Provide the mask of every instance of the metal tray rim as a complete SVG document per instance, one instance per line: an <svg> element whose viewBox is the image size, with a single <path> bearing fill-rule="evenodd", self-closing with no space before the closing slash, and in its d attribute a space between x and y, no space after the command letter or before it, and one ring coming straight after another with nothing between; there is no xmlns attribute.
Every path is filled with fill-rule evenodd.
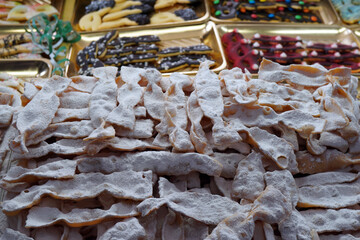
<svg viewBox="0 0 360 240"><path fill-rule="evenodd" d="M281 28L283 30L291 27L292 28L297 28L308 27L322 29L336 29L338 30L343 29L343 31L348 31L355 39L356 40L359 47L360 49L360 28L358 29L359 33L359 35L356 34L354 29L348 28L346 26L340 25L315 25L310 26L306 24L302 24L289 26L288 24L269 24L265 26L271 27L272 26L277 28ZM252 28L261 27L261 25L254 23L249 24L241 23L242 24L236 23L223 23L221 24L217 24L216 26L219 36L221 35L219 30L220 28L230 26L238 28L238 29L243 28ZM351 75L355 76L360 79L360 73L352 73ZM228 67L229 66L228 61L226 57L224 52L224 57ZM256 73L251 75L253 76L251 77L257 78L258 74ZM360 81L359 83L359 98L360 96ZM221 42L221 46L223 50L224 51L223 46Z"/></svg>
<svg viewBox="0 0 360 240"><path fill-rule="evenodd" d="M48 78L51 77L53 68L53 66L50 60L44 58L40 58L38 59L0 59L0 66L3 63L14 63L27 62L44 62L47 66L49 70L49 74L46 76L44 76L44 78Z"/></svg>
<svg viewBox="0 0 360 240"><path fill-rule="evenodd" d="M333 23L302 23L282 22L278 22L264 21L262 22L242 21L234 19L230 19L226 20L227 19L222 20L215 17L211 14L211 7L209 2L212 0L206 0L209 10L210 20L217 24L250 24L263 25L261 24L268 25L274 24L281 25L291 26L304 25L309 26L326 25L324 26L338 25L343 22L339 16L338 16L337 12L333 7L331 3L331 0L326 0L328 5L331 5L331 11L334 16Z"/></svg>
<svg viewBox="0 0 360 240"><path fill-rule="evenodd" d="M221 56L222 62L219 66L214 69L212 69L212 71L217 72L219 72L227 67L227 63L223 49L221 42L220 36L216 26L216 24L211 21L209 21L201 24L193 25L198 27L203 26L205 27L203 28L211 28L213 32L214 30L215 39L219 47L220 54ZM104 35L109 31L107 30L103 31L97 32L81 32L80 34L81 36L92 35L100 32ZM74 51L74 47L72 45L66 55L66 58L70 59ZM123 33L128 33L141 31L147 29L126 29L127 31L120 32ZM197 71L185 71L180 73L188 75L193 75L197 73ZM70 64L68 64L65 69L65 76L69 77ZM168 76L172 73L162 73L162 76ZM177 26L177 28L188 27L190 26ZM155 28L153 29L165 30L165 28ZM76 63L71 63L74 64Z"/></svg>
<svg viewBox="0 0 360 240"><path fill-rule="evenodd" d="M197 25L209 22L210 16L210 8L208 2L207 4L207 0L202 0L204 1L205 13L203 16L197 19L178 23L174 23L154 24L150 24L134 26L133 26L120 27L104 30L107 31L112 30L122 30L126 31L131 30L146 30L150 29L169 28L182 26ZM93 31L85 31L81 30L76 27L78 24L75 20L73 14L71 21L70 21L75 30L79 33L99 33L105 31L103 30ZM73 5L74 11L76 11L75 6L77 1L73 1L74 7ZM66 1L70 1L72 0L68 0Z"/></svg>

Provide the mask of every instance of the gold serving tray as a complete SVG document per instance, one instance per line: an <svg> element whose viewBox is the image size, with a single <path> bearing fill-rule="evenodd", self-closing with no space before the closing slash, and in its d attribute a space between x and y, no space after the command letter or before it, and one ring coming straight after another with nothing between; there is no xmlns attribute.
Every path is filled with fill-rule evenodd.
<svg viewBox="0 0 360 240"><path fill-rule="evenodd" d="M320 24L318 23L298 23L286 22L264 21L243 21L239 19L235 18L231 19L220 19L214 16L215 11L212 0L206 0L208 5L209 5L210 16L210 20L211 20L218 24L244 23L259 24L273 24L275 23L283 25L308 25L315 26ZM338 24L339 20L339 19L336 13L331 5L330 0L322 0L318 2L320 7L321 8L317 11L316 11L323 21L323 23L327 25Z"/></svg>
<svg viewBox="0 0 360 240"><path fill-rule="evenodd" d="M61 18L64 7L65 0L23 0L22 3L23 4L30 5L30 6L38 4L50 4L54 6L59 12L59 15ZM20 26L23 28L25 25L25 23L20 23L18 24L0 24L0 28L2 29L3 27L8 28L16 28ZM23 31L25 31L24 29Z"/></svg>
<svg viewBox="0 0 360 240"><path fill-rule="evenodd" d="M205 2L207 0L202 0L201 3L196 6L194 10L199 18L198 19L186 21L178 23L151 24L134 26L122 27L115 29L123 29L124 31L142 29L156 29L162 27L166 27L166 28L182 26L200 24L207 22L210 16L208 6ZM79 32L82 32L79 27L78 23L81 17L85 15L85 6L89 5L92 0L66 0L66 5L70 11L72 1L73 5L73 14L70 18L66 16L66 20L69 20L72 24L75 30ZM66 15L64 12L64 16Z"/></svg>
<svg viewBox="0 0 360 240"><path fill-rule="evenodd" d="M138 30L128 29L119 33L119 37L131 37L145 35L157 35L162 41L158 44L160 49L175 46L188 46L203 43L209 46L213 49L212 57L215 62L215 66L211 67L213 71L218 72L226 67L226 60L221 45L221 41L217 32L215 24L210 21L207 23L188 26L181 26L170 28L161 28ZM70 65L67 66L65 73L68 77L77 75L78 69L76 65L76 56L79 51L89 45L91 41L95 41L106 34L109 31L102 31L104 32L88 33L82 33L81 35L82 39L73 45L67 57L70 61ZM178 71L190 75L196 74L198 68L186 68ZM170 75L170 73L163 73L164 76Z"/></svg>
<svg viewBox="0 0 360 240"><path fill-rule="evenodd" d="M20 78L36 78L40 77L42 78L46 78L51 76L52 69L52 65L50 61L46 59L26 59L22 60L16 59L0 59L0 73L6 73L14 76Z"/></svg>
<svg viewBox="0 0 360 240"><path fill-rule="evenodd" d="M53 69L53 65L49 59L46 55L42 55L42 58L28 59L4 59L0 58L0 72L6 72L17 77L22 78L51 77ZM0 27L0 39L10 34L16 34L23 33L26 31L22 25L13 26L5 25ZM70 47L70 43L65 43L61 44L67 48L66 54L69 54ZM58 57L57 60L61 59L61 57Z"/></svg>
<svg viewBox="0 0 360 240"><path fill-rule="evenodd" d="M236 29L246 38L252 38L255 33L267 35L284 35L292 37L300 36L304 41L309 41L325 43L334 43L340 42L346 44L350 44L354 41L360 48L360 42L352 30L348 29L344 27L335 25L331 26L325 25L292 25L294 26L275 24L270 25L248 24L222 24L217 26L220 37L222 37L226 33L230 32ZM353 73L354 76L360 77L360 73ZM232 67L229 61L227 66ZM360 37L360 32L358 32L358 33ZM254 76L258 76L255 73Z"/></svg>

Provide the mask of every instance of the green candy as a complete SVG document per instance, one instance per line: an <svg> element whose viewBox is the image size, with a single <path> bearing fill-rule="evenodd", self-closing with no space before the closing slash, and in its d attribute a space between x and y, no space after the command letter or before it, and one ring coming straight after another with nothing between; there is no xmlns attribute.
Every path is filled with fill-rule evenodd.
<svg viewBox="0 0 360 240"><path fill-rule="evenodd" d="M297 20L301 20L303 18L299 15L296 15L295 18Z"/></svg>
<svg viewBox="0 0 360 240"><path fill-rule="evenodd" d="M213 3L215 4L219 4L220 2L220 0L214 0Z"/></svg>
<svg viewBox="0 0 360 240"><path fill-rule="evenodd" d="M215 16L217 16L221 15L221 11L219 10L218 9L215 13Z"/></svg>
<svg viewBox="0 0 360 240"><path fill-rule="evenodd" d="M299 1L299 5L304 5L304 2L303 1Z"/></svg>

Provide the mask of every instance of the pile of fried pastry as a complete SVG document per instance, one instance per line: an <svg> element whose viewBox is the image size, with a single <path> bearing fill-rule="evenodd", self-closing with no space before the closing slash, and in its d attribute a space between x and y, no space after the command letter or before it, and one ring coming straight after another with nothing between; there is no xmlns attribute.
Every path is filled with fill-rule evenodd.
<svg viewBox="0 0 360 240"><path fill-rule="evenodd" d="M15 137L16 132L12 131L8 131L12 121L13 114L18 110L22 108L21 94L23 93L24 89L24 80L15 77L6 73L0 73L0 113L1 111L0 118L0 162L4 162L3 161L9 153L9 141ZM6 171L6 168L0 170L2 172Z"/></svg>
<svg viewBox="0 0 360 240"><path fill-rule="evenodd" d="M26 82L21 105L12 113L8 131L14 136L10 143L14 164L2 178L1 187L8 192L1 206L8 219L8 226L0 239L252 239L354 239L359 236L360 225L359 190L360 116L359 103L356 99L358 80L352 76L349 68L326 69L316 64L311 66L297 65L282 66L264 59L260 66L259 79L253 79L248 71L235 68L217 74L209 70L209 60L202 63L195 77L175 73L165 78L155 69L140 69L123 66L119 78L116 67L94 68L93 77L81 76L66 78L57 76L47 79Z"/></svg>

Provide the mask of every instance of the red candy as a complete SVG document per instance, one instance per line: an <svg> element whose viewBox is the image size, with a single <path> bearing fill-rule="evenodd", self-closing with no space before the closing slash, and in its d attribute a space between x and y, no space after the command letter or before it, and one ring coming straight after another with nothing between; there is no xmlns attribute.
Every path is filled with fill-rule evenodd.
<svg viewBox="0 0 360 240"><path fill-rule="evenodd" d="M246 40L241 34L234 30L233 32L224 34L222 37L222 41L226 48L225 50L228 60L233 63L233 67L247 68L250 72L254 73L257 72L257 68L259 61L261 57L260 51L254 52L251 46L251 42Z"/></svg>
<svg viewBox="0 0 360 240"><path fill-rule="evenodd" d="M287 36L274 36L255 34L253 40L245 39L236 29L234 31L223 35L222 40L228 60L232 63L232 67L247 68L252 74L257 72L259 63L263 57L282 64L304 63L309 64L319 63L328 68L332 68L341 66L345 66L351 68L353 73L360 72L360 51L356 44L348 45L339 43L327 44L309 42L307 47L304 48L303 43L301 39Z"/></svg>

